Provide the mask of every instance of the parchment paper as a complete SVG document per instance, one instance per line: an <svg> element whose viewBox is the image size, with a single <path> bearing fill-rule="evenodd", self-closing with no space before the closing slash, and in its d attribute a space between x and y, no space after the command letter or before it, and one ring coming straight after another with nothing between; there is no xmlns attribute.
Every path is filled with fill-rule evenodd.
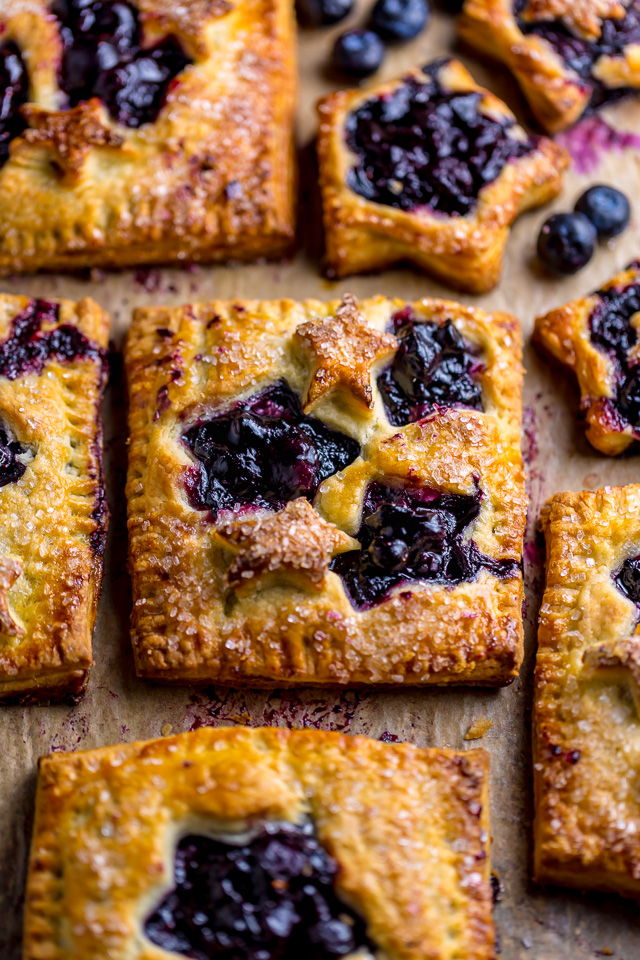
<svg viewBox="0 0 640 960"><path fill-rule="evenodd" d="M129 585L125 568L126 546L124 491L126 412L122 379L116 362L104 409L108 496L112 513L104 582L94 641L95 664L84 701L76 707L0 707L0 960L19 960L21 913L32 818L37 756L52 750L76 750L192 729L203 724L250 724L304 725L430 745L464 748L481 745L491 753L493 861L506 890L495 914L505 960L584 960L602 955L624 960L640 958L640 908L617 897L537 888L530 883L531 856L530 707L536 619L542 584L541 556L534 533L539 507L551 493L640 480L640 456L611 461L591 450L575 422L577 395L572 383L527 343L523 438L531 503L525 555L527 591L527 656L519 678L507 689L492 691L456 689L402 690L387 693L342 691L253 692L155 687L135 679L128 637ZM570 209L586 183L608 182L622 186L636 206L632 227L609 248L601 248L590 265L575 278L556 282L540 274L532 263L537 231L552 208L523 216L513 229L501 285L487 297L463 297L407 269L333 284L322 279L318 266L321 233L311 143L316 126L314 101L332 86L324 71L332 37L340 28L301 33L300 42L301 251L292 263L191 270L150 270L83 279L59 277L13 278L0 283L4 291L47 297L93 296L112 313L114 341L119 345L134 305L180 303L217 297L334 297L345 291L415 298L427 295L448 296L489 309L507 309L521 317L527 342L535 314L592 290L640 254L640 150L605 151L595 171L570 174L554 209ZM417 41L391 51L381 74L386 77L454 49L453 19L441 12ZM529 118L513 80L500 68L462 54L477 79L505 98L523 121ZM640 133L640 103L629 103L607 112L606 119L617 128ZM594 160L594 146L608 129L599 122L590 129L591 145L578 159L581 168ZM463 739L473 720L490 719L494 725L483 738L472 743ZM365 19L363 7L352 21Z"/></svg>

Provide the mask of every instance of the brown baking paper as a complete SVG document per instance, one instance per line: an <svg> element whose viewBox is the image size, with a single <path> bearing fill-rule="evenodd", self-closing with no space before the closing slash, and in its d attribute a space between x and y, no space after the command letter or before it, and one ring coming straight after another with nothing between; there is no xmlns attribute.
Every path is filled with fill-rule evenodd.
<svg viewBox="0 0 640 960"><path fill-rule="evenodd" d="M403 297L448 296L489 309L510 310L521 318L527 344L523 439L531 501L525 556L527 591L527 655L519 678L507 690L401 689L392 692L308 691L269 692L156 686L136 680L128 637L129 583L127 575L124 488L126 456L125 400L120 364L115 362L104 408L107 487L112 516L103 589L94 639L95 662L84 701L76 706L0 707L0 959L19 960L21 917L38 756L52 750L75 750L188 730L204 724L254 724L297 725L461 749L481 745L490 752L492 767L493 864L505 887L495 913L504 960L585 960L603 955L628 960L640 958L640 908L615 896L540 889L530 883L532 812L530 734L531 684L536 618L542 584L541 556L534 533L539 507L552 492L640 481L640 456L611 461L591 450L575 422L577 395L571 382L528 344L534 316L573 297L591 291L640 254L640 149L617 149L624 140L598 119L570 138L573 145L581 143L580 167L601 161L594 171L568 174L563 195L549 208L523 216L512 231L501 284L488 297L463 297L408 269L331 284L320 276L318 261L321 233L311 145L316 123L314 103L331 85L323 73L332 40L342 27L303 33L300 38L301 82L299 136L301 151L301 251L291 263L188 270L144 270L83 280L56 276L4 280L0 289L47 298L93 296L112 314L114 340L120 344L134 306L241 297L335 297L345 291ZM539 225L553 210L570 209L586 184L605 181L624 188L636 207L631 228L608 248L601 248L585 271L573 278L557 282L541 274L532 262ZM440 13L416 42L390 51L382 73L386 77L454 49L453 20ZM506 99L523 121L529 116L513 82L501 68L462 56L478 80ZM610 110L605 119L617 128L640 133L640 103L629 103ZM474 722L482 739L466 741L464 736Z"/></svg>

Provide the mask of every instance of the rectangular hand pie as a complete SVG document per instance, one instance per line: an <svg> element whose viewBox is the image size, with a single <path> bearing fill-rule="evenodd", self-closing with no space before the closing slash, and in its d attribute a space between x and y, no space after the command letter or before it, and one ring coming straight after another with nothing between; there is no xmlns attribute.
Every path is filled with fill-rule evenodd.
<svg viewBox="0 0 640 960"><path fill-rule="evenodd" d="M0 244L0 271L64 270L92 266L122 266L154 262L205 261L281 256L290 247L294 233L293 190L293 117L295 101L295 39L292 0L121 0L117 3L85 0L4 0L0 13Z"/></svg>
<svg viewBox="0 0 640 960"><path fill-rule="evenodd" d="M25 914L24 960L157 960L171 957L285 960L389 957L393 960L491 960L495 956L489 854L488 757L482 749L459 753L308 730L203 728L195 732L165 739L45 757L41 760Z"/></svg>
<svg viewBox="0 0 640 960"><path fill-rule="evenodd" d="M511 225L521 212L546 202L558 194L569 159L566 150L545 137L527 135L505 103L478 84L458 60L440 59L372 88L335 92L320 102L319 159L329 273L340 276L382 269L405 260L459 289L485 293L498 282Z"/></svg>
<svg viewBox="0 0 640 960"><path fill-rule="evenodd" d="M108 335L108 318L92 300L52 302L0 294L0 699L34 700L81 693L92 659L92 634L100 586L107 513L102 474L102 436L100 409L106 374L105 357Z"/></svg>
<svg viewBox="0 0 640 960"><path fill-rule="evenodd" d="M587 439L601 452L610 455L620 454L640 439L640 381L638 321L640 317L640 261L636 261L610 279L599 291L561 306L536 319L534 337L557 359L576 374L581 394L581 413L585 420Z"/></svg>
<svg viewBox="0 0 640 960"><path fill-rule="evenodd" d="M572 125L585 113L640 90L640 0L496 0L465 0L459 26L461 37L473 47L504 62L513 72L538 122L552 134Z"/></svg>
<svg viewBox="0 0 640 960"><path fill-rule="evenodd" d="M359 303L349 294L341 302L243 301L136 310L127 343L131 444L127 491L134 600L132 634L138 673L155 680L255 684L506 683L514 677L522 659L522 540L526 508L519 440L522 371L520 328L516 319L434 299L410 303L376 297Z"/></svg>
<svg viewBox="0 0 640 960"><path fill-rule="evenodd" d="M535 824L535 874L538 881L615 891L640 899L640 635L638 631L640 611L640 484L554 496L542 512L542 522L547 544L547 578L541 611L535 681L534 742L536 809Z"/></svg>

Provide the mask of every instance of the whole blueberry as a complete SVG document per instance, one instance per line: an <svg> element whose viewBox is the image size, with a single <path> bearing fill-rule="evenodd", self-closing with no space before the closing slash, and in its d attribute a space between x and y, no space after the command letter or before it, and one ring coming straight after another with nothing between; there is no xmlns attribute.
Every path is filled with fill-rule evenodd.
<svg viewBox="0 0 640 960"><path fill-rule="evenodd" d="M629 223L630 217L630 205L626 196L618 190L610 186L604 185L595 185L583 193L575 205L575 210L584 215L590 220L596 229L599 238L606 239L616 236L625 230Z"/></svg>
<svg viewBox="0 0 640 960"><path fill-rule="evenodd" d="M426 25L429 19L430 12L427 0L377 0L373 8L371 19L372 26L380 35L386 39L394 41L409 41L418 35Z"/></svg>
<svg viewBox="0 0 640 960"><path fill-rule="evenodd" d="M296 7L299 19L304 25L312 27L324 26L338 23L350 14L353 8L354 0L297 0Z"/></svg>
<svg viewBox="0 0 640 960"><path fill-rule="evenodd" d="M597 236L595 228L589 219L581 213L560 213L552 216L543 224L537 242L537 252L541 261L551 272L562 275L574 274L584 267L593 256Z"/></svg>
<svg viewBox="0 0 640 960"><path fill-rule="evenodd" d="M333 48L332 59L333 67L340 73L356 77L366 77L376 72L380 67L384 57L384 45L377 33L367 30L350 30L339 36Z"/></svg>

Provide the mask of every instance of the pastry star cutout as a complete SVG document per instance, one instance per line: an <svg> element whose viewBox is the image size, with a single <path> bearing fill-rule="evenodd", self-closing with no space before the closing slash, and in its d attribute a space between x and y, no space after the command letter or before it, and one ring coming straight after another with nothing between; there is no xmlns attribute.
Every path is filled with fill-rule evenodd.
<svg viewBox="0 0 640 960"><path fill-rule="evenodd" d="M305 412L311 409L325 396L337 388L347 390L359 402L368 408L373 406L373 395L371 387L371 368L373 364L391 356L399 346L397 339L391 334L380 333L366 323L354 297L346 293L334 316L310 321L298 326L294 337L312 351L315 362L315 366L304 404Z"/></svg>
<svg viewBox="0 0 640 960"><path fill-rule="evenodd" d="M19 638L25 636L25 630L14 618L9 609L7 598L7 593L23 572L23 563L15 557L3 556L0 560L0 634Z"/></svg>
<svg viewBox="0 0 640 960"><path fill-rule="evenodd" d="M585 676L589 678L597 677L603 680L609 679L614 682L630 682L631 690L637 711L640 716L640 636L635 636L602 644L586 651L583 656L584 672Z"/></svg>
<svg viewBox="0 0 640 960"><path fill-rule="evenodd" d="M85 161L93 146L120 149L123 145L125 140L106 126L103 121L103 109L99 99L94 98L67 111L48 111L31 104L25 105L21 111L30 126L11 146L12 152L19 152L23 144L44 145L52 148L56 161L70 181L78 181Z"/></svg>
<svg viewBox="0 0 640 960"><path fill-rule="evenodd" d="M226 0L137 0L137 6L144 21L152 21L158 24L162 31L173 33L187 40L196 52L206 53L207 47L203 40L203 30L210 21L222 17L232 9L234 5Z"/></svg>
<svg viewBox="0 0 640 960"><path fill-rule="evenodd" d="M527 22L562 20L574 27L587 39L592 40L598 39L601 34L602 20L610 18L623 18L626 12L625 7L619 0L529 0L520 16Z"/></svg>
<svg viewBox="0 0 640 960"><path fill-rule="evenodd" d="M219 527L216 533L237 551L227 573L227 584L239 594L252 592L266 577L284 572L301 581L301 586L310 586L319 591L323 589L329 564L334 555L358 547L358 542L331 524L323 520L306 499L300 498L289 503L279 512L259 519L232 521Z"/></svg>

